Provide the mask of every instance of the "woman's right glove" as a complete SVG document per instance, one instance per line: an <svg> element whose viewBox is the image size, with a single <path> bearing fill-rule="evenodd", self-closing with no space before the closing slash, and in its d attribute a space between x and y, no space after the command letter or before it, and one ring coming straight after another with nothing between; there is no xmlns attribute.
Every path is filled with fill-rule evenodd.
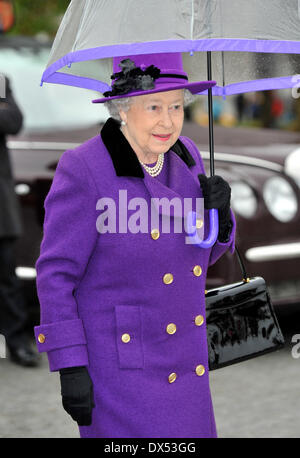
<svg viewBox="0 0 300 458"><path fill-rule="evenodd" d="M60 373L62 403L65 410L78 424L80 426L87 426L91 425L92 419L92 409L95 407L93 391L93 384L89 374L85 366L80 366L78 367L64 368L59 371Z"/></svg>

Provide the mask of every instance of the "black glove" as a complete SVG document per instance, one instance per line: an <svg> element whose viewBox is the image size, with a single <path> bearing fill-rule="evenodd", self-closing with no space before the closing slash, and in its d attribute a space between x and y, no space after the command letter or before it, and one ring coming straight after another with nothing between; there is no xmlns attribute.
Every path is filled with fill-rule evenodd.
<svg viewBox="0 0 300 458"><path fill-rule="evenodd" d="M59 371L60 373L62 403L65 410L78 424L80 426L87 426L91 425L92 419L92 408L95 407L93 392L93 384L87 369L83 365L78 367L64 368Z"/></svg>
<svg viewBox="0 0 300 458"><path fill-rule="evenodd" d="M230 207L231 189L228 183L221 177L217 175L210 177L208 177L203 174L198 174L199 181L203 192L204 202L204 207L207 209L218 209L219 219L219 227L218 240L223 243L225 243L229 241L231 231L233 225L231 220Z"/></svg>

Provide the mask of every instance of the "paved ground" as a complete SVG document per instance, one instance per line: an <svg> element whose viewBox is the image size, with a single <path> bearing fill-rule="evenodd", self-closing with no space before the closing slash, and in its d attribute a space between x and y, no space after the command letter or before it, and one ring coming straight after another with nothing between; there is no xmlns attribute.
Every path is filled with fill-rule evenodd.
<svg viewBox="0 0 300 458"><path fill-rule="evenodd" d="M292 357L290 344L285 349L256 359L210 373L211 388L219 437L228 438L262 438L266 437L277 438L282 437L293 438L300 437L300 360ZM55 438L59 437L74 438L79 437L76 425L62 409L60 395L59 377L57 373L49 373L47 360L44 356L40 368L22 368L12 363L7 359L0 359L0 437L15 438ZM293 334L300 333L300 324L299 317L286 315L286 320L295 327L288 329L287 339L289 343Z"/></svg>
<svg viewBox="0 0 300 458"><path fill-rule="evenodd" d="M293 359L289 349L285 349L275 354L265 356L211 373L211 387L213 399L218 432L220 437L249 438L293 438L300 437L300 408L299 385L300 359Z"/></svg>

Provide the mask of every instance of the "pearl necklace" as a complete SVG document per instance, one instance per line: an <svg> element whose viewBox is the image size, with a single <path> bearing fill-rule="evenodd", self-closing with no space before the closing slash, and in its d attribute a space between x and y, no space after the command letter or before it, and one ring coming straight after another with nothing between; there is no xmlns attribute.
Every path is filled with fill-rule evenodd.
<svg viewBox="0 0 300 458"><path fill-rule="evenodd" d="M141 161L139 161L147 172L148 172L150 176L155 177L161 172L164 162L164 153L160 153L157 161L154 167L150 167L145 164Z"/></svg>

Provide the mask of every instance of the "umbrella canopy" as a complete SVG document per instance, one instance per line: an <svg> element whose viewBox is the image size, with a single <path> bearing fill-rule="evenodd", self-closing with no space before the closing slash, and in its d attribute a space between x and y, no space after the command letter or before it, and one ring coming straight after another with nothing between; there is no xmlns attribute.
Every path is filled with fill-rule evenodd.
<svg viewBox="0 0 300 458"><path fill-rule="evenodd" d="M42 78L42 82L56 83L88 88L102 93L110 89L110 77L112 73L112 57L148 53L183 52L184 66L190 81L207 80L206 54L199 51L212 51L212 75L217 84L212 91L213 95L228 95L252 91L293 87L298 81L296 76L300 71L300 9L299 0L231 0L227 2L223 0L109 0L72 0L62 20L54 42L47 67Z"/></svg>
<svg viewBox="0 0 300 458"><path fill-rule="evenodd" d="M183 57L183 65L190 82L212 79L217 80L217 85L208 90L209 102L209 118L211 165L211 175L214 173L213 162L212 95L229 95L252 91L287 88L299 85L297 75L300 70L300 8L298 0L196 0L72 0L63 18L54 42L47 67L42 77L42 82L56 83L86 88L103 93L111 90L110 77L113 72L112 57L145 54L181 52ZM213 208L210 212L210 232L208 238L203 241L199 240L195 226L195 215L191 214L189 235L195 234L193 243L206 248L213 246L218 234L218 212Z"/></svg>

